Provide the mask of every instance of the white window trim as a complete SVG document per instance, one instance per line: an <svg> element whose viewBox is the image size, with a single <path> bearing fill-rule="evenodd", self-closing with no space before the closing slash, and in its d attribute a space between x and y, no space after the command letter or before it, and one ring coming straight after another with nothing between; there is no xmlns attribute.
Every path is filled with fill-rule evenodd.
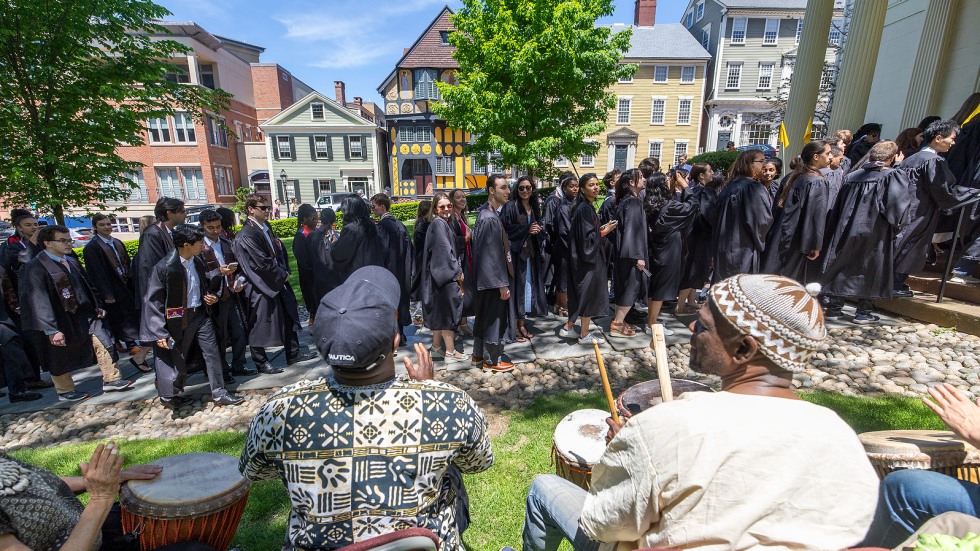
<svg viewBox="0 0 980 551"><path fill-rule="evenodd" d="M585 168L595 168L595 155L589 155L590 161L586 162L585 154L581 154L579 160L579 166Z"/></svg>
<svg viewBox="0 0 980 551"><path fill-rule="evenodd" d="M289 136L283 136L279 135L281 136L276 136L276 142L277 152L280 159L293 159L294 152L292 150L292 145ZM284 143L289 155L283 155L283 147Z"/></svg>
<svg viewBox="0 0 980 551"><path fill-rule="evenodd" d="M691 121L694 116L694 98L690 96L679 96L678 99L677 122L675 123L679 126L687 126L691 125ZM680 122L680 103L683 101L690 101L691 103L690 108L688 114L688 120L686 123Z"/></svg>
<svg viewBox="0 0 980 551"><path fill-rule="evenodd" d="M744 63L740 62L728 62L728 65L726 66L725 83L725 90L740 90L741 78L744 67ZM735 67L735 66L739 67L738 81L735 87L730 87L728 84L728 77L731 67Z"/></svg>
<svg viewBox="0 0 980 551"><path fill-rule="evenodd" d="M711 40L711 24L709 23L702 28L702 36L700 42L702 46L706 50L710 52ZM707 44L704 43L707 42Z"/></svg>
<svg viewBox="0 0 980 551"><path fill-rule="evenodd" d="M627 126L631 124L632 114L632 96L617 96L616 113L616 124L619 125ZM625 123L619 121L619 105L622 100L629 100L629 107L627 113L627 120Z"/></svg>
<svg viewBox="0 0 980 551"><path fill-rule="evenodd" d="M650 124L656 126L662 126L666 124L666 104L667 96L651 96L651 111ZM654 112L653 107L653 103L656 101L663 101L664 109L663 108L662 118L661 122L654 122L653 117Z"/></svg>
<svg viewBox="0 0 980 551"><path fill-rule="evenodd" d="M803 20L802 18L798 20L797 21L797 27L795 39L795 45L799 45L801 38L803 24Z"/></svg>
<svg viewBox="0 0 980 551"><path fill-rule="evenodd" d="M325 120L325 105L321 102L310 102L310 114L311 120ZM314 116L314 106L316 106L319 105L322 111L323 115L322 117L318 118Z"/></svg>
<svg viewBox="0 0 980 551"><path fill-rule="evenodd" d="M681 67L681 73L680 84L694 84L696 80L697 66L686 65ZM684 81L684 73L685 69L691 69L692 77L690 81Z"/></svg>
<svg viewBox="0 0 980 551"><path fill-rule="evenodd" d="M555 167L563 168L569 166L569 159L563 156L560 156L555 159L554 164Z"/></svg>
<svg viewBox="0 0 980 551"><path fill-rule="evenodd" d="M703 19L705 11L705 2L706 1L702 0L696 3L695 10L695 22L699 22Z"/></svg>
<svg viewBox="0 0 980 551"><path fill-rule="evenodd" d="M663 147L664 139L648 139L648 146L647 150L648 156L652 156L650 152L650 146L655 143L660 145L660 154L657 158L662 160L663 154Z"/></svg>
<svg viewBox="0 0 980 551"><path fill-rule="evenodd" d="M665 84L669 82L669 75L670 65L655 65L653 75L653 82L656 84ZM665 79L661 81L657 79L657 69L661 67L665 68Z"/></svg>
<svg viewBox="0 0 980 551"><path fill-rule="evenodd" d="M780 20L773 18L766 18L765 21L762 44L764 46L778 46L780 24ZM771 42L767 42L766 36L769 31L770 22L773 22L775 25L775 39Z"/></svg>
<svg viewBox="0 0 980 551"><path fill-rule="evenodd" d="M634 77L635 76L631 75L630 76L626 78L622 78L618 79L618 83L623 84L632 84L634 81Z"/></svg>
<svg viewBox="0 0 980 551"><path fill-rule="evenodd" d="M746 43L747 27L747 23L748 19L744 17L737 17L732 19L732 36L729 44L738 45L743 45ZM741 40L736 40L735 35L739 22L742 22L742 29L741 27L742 36Z"/></svg>
<svg viewBox="0 0 980 551"><path fill-rule="evenodd" d="M775 74L775 63L771 62L760 62L759 67L757 83L757 90L772 90L772 86ZM768 66L772 68L769 75L769 86L765 87L761 85L761 81L763 74L762 70L764 66Z"/></svg>
<svg viewBox="0 0 980 551"><path fill-rule="evenodd" d="M365 144L360 135L348 135L348 149L351 159L365 159ZM359 145L359 156L354 156L353 139L356 138Z"/></svg>
<svg viewBox="0 0 980 551"><path fill-rule="evenodd" d="M673 139L674 147L673 156L671 157L672 163L676 163L678 155L678 144L685 144L685 149L684 154L690 158L690 139Z"/></svg>
<svg viewBox="0 0 980 551"><path fill-rule="evenodd" d="M329 160L330 156L330 135L314 135L314 152L313 150L314 156L318 159L325 159ZM323 152L325 154L321 157L317 148L317 142L318 138L322 138L325 149Z"/></svg>

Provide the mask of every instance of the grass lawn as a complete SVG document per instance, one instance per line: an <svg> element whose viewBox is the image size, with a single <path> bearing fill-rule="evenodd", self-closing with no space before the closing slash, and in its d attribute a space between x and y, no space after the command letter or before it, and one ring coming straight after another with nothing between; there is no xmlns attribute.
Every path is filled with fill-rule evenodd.
<svg viewBox="0 0 980 551"><path fill-rule="evenodd" d="M467 547L473 550L496 550L506 544L519 548L526 492L536 474L555 472L549 460L554 427L569 412L585 408L605 409L605 399L599 394L582 395L570 393L539 398L528 410L505 414L507 430L493 439L496 464L487 472L465 477L470 498L473 523L463 537ZM900 397L867 398L849 397L826 393L803 394L804 399L833 409L858 432L901 429L945 429L944 424L918 400ZM234 543L249 551L276 549L281 545L289 508L286 494L279 480L253 484L246 511ZM121 445L128 464L145 463L160 457L195 451L209 451L238 456L243 446L244 433L224 432L170 440L149 440L126 442ZM19 459L48 468L62 475L78 475L77 463L89 458L95 443L18 451L12 454ZM562 549L571 549L566 542Z"/></svg>

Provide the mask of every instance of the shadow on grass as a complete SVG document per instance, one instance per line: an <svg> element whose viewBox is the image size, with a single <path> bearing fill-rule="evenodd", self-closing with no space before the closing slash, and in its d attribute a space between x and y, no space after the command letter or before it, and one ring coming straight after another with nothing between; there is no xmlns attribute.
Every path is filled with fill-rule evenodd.
<svg viewBox="0 0 980 551"><path fill-rule="evenodd" d="M947 426L919 399L900 396L866 397L849 397L837 394L824 392L800 394L803 399L832 409L858 433L883 430L948 430Z"/></svg>

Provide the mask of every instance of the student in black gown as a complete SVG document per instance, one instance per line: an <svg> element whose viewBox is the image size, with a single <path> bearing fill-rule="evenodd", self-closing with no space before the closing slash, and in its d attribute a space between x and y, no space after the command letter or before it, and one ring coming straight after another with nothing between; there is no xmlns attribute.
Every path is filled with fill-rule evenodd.
<svg viewBox="0 0 980 551"><path fill-rule="evenodd" d="M569 300L569 320L562 328L559 334L564 337L572 336L573 324L577 318L580 322L580 331L578 341L580 345L592 346L594 340L601 342L606 341L601 334L590 332L591 318L608 315L609 309L607 278L607 261L605 253L604 237L615 229L615 224L611 223L601 226L593 203L599 195L598 179L595 174L587 174L582 176L582 181L572 211L570 223L568 296Z"/></svg>
<svg viewBox="0 0 980 551"><path fill-rule="evenodd" d="M856 323L875 323L880 318L872 314L872 299L891 299L893 286L894 238L912 202L908 177L903 170L891 168L899 151L894 141L881 141L871 149L868 164L855 168L847 175L828 223L832 231L823 254L822 274L822 287L825 319L836 319L840 317L844 297L858 298Z"/></svg>
<svg viewBox="0 0 980 551"><path fill-rule="evenodd" d="M501 212L501 220L510 240L515 276L511 292L516 314L516 335L519 343L534 336L526 329L525 322L527 315L537 317L547 315L547 306L540 252L544 238L543 227L540 223L541 214L533 181L528 176L521 176L513 187L510 200L504 206Z"/></svg>
<svg viewBox="0 0 980 551"><path fill-rule="evenodd" d="M432 331L433 344L430 353L434 361L444 359L447 363L464 361L467 357L455 348L455 332L459 322L462 305L462 285L463 273L456 251L455 234L448 224L455 207L445 193L437 193L433 198L428 222L428 228L420 259L420 280L419 291L425 326ZM468 365L463 365L463 369L469 369Z"/></svg>
<svg viewBox="0 0 980 551"><path fill-rule="evenodd" d="M833 209L834 204L844 181L845 173L841 163L844 157L843 152L843 148L837 143L829 142L831 148L830 153L831 155L830 162L826 168L821 170L821 174L823 174L827 180L828 184L828 198L827 202L828 212Z"/></svg>
<svg viewBox="0 0 980 551"><path fill-rule="evenodd" d="M146 282L157 263L174 249L171 236L173 229L176 225L184 223L186 215L184 202L180 199L165 197L160 197L157 201L154 208L154 214L157 220L154 224L146 228L140 235L137 255L134 260L136 279L136 296L141 298L145 295L146 287Z"/></svg>
<svg viewBox="0 0 980 551"><path fill-rule="evenodd" d="M331 258L334 270L339 271L341 283L345 280L355 271L361 267L371 265L384 266L384 260L377 228L370 215L370 208L364 200L358 197L351 197L344 200L341 207L341 211L343 215L343 225L338 238L331 247Z"/></svg>
<svg viewBox="0 0 980 551"><path fill-rule="evenodd" d="M624 321L627 314L636 302L645 301L648 282L645 272L648 264L647 222L642 203L638 197L639 187L645 185L646 180L637 169L631 169L624 172L617 181L615 192L617 207L615 217L615 250L616 256L613 260L613 281L615 313L610 325L609 337L614 338L628 338L636 335L636 329Z"/></svg>
<svg viewBox="0 0 980 551"><path fill-rule="evenodd" d="M602 179L603 185L606 191L606 197L600 207L598 212L601 224L605 224L615 219L616 207L616 198L615 193L616 185L622 173L618 168L606 173ZM615 240L607 240L611 245ZM609 258L614 258L614 255L610 255Z"/></svg>
<svg viewBox="0 0 980 551"><path fill-rule="evenodd" d="M714 268L713 281L718 282L734 275L745 273L752 274L760 273L762 256L766 246L765 240L772 221L771 198L768 191L759 181L764 163L764 154L757 150L747 150L741 152L730 169L728 179L718 195L716 225L713 230L715 249L713 259Z"/></svg>
<svg viewBox="0 0 980 551"><path fill-rule="evenodd" d="M432 212L432 201L426 199L420 201L418 206L417 215L413 229L413 262L412 285L410 292L410 296L412 301L416 302L420 300L419 292L421 280L421 263L424 250L427 231L429 225ZM418 324L422 324L418 319L413 319L413 323ZM413 316L418 316L417 311L413 311ZM450 210L449 215L453 213Z"/></svg>
<svg viewBox="0 0 980 551"><path fill-rule="evenodd" d="M504 176L500 174L493 174L487 177L488 202L480 207L472 237L477 294L475 301L476 308L473 332L475 336L472 363L494 372L512 371L515 365L503 357L510 315L510 290L514 274L509 240L499 216L498 212L509 199L510 189Z"/></svg>
<svg viewBox="0 0 980 551"><path fill-rule="evenodd" d="M37 255L44 248L37 241L37 233L40 227L34 214L23 209L17 209L17 214L12 220L15 233L6 239L0 258L0 264L6 271L14 288L18 288L19 284L18 276L21 267Z"/></svg>
<svg viewBox="0 0 980 551"><path fill-rule="evenodd" d="M786 276L805 284L819 280L820 266L818 260L824 241L824 232L826 225L829 184L820 171L829 165L831 145L823 140L814 140L805 145L795 168L782 186L774 208L773 221L767 238L763 264L763 272Z"/></svg>
<svg viewBox="0 0 980 551"><path fill-rule="evenodd" d="M314 290L315 296L314 309L317 308L324 295L336 288L343 282L341 275L334 267L331 252L332 247L339 237L339 232L335 230L336 214L332 208L325 208L320 211L320 225L310 237L311 258L313 262L315 276L314 281Z"/></svg>
<svg viewBox="0 0 980 551"><path fill-rule="evenodd" d="M27 354L22 336L18 325L14 319L19 308L19 302L17 296L17 291L12 285L4 268L0 265L0 349L2 353L0 360L4 382L7 388L8 398L11 403L23 401L33 401L43 398L42 394L28 391L25 383L26 379L34 375L34 369Z"/></svg>
<svg viewBox="0 0 980 551"><path fill-rule="evenodd" d="M404 224L390 213L391 201L387 194L379 193L371 197L371 207L373 215L378 218L377 229L380 245L384 260L384 267L395 276L399 283L401 291L398 310L398 323L402 328L411 324L410 307L410 291L414 257L412 249L412 241ZM401 346L409 346L403 328L400 332L401 340Z"/></svg>
<svg viewBox="0 0 980 551"><path fill-rule="evenodd" d="M961 187L980 189L980 117L975 113L980 103L980 91L970 95L953 118L962 128L946 158L950 169ZM969 224L966 219L961 233L968 244L954 270L956 278L971 275L980 260L980 204L976 204L969 215Z"/></svg>
<svg viewBox="0 0 980 551"><path fill-rule="evenodd" d="M555 296L555 310L558 315L568 315L568 289L570 277L569 268L569 246L570 220L572 205L579 192L579 180L573 176L565 176L560 183L561 194L556 193L552 196L546 202L542 215L542 222L548 240L551 244L550 253L552 280Z"/></svg>
<svg viewBox="0 0 980 551"><path fill-rule="evenodd" d="M852 168L868 153L875 143L880 142L881 124L877 123L866 123L859 128L853 135L853 141L849 144L845 150L845 156L850 160Z"/></svg>
<svg viewBox="0 0 980 551"><path fill-rule="evenodd" d="M782 176L782 161L776 157L767 157L763 166L763 170L762 177L760 181L769 192L771 199L774 205L780 186L780 180Z"/></svg>
<svg viewBox="0 0 980 551"><path fill-rule="evenodd" d="M712 253L714 249L712 230L714 223L713 214L718 189L723 183L723 175L715 173L709 163L696 163L691 170L690 177L692 184L688 192L695 197L698 204L698 211L684 240L685 251L682 274L675 315L695 315L700 307L696 299L696 289L702 289L709 281Z"/></svg>
<svg viewBox="0 0 980 551"><path fill-rule="evenodd" d="M473 333L468 324L467 318L475 314L476 283L475 270L475 262L473 257L472 228L467 219L468 206L465 193L460 189L455 189L449 192L449 197L453 204L454 208L453 214L450 220L450 226L454 231L457 254L462 266L464 277L463 289L464 293L462 312L459 327L459 331L472 337Z"/></svg>
<svg viewBox="0 0 980 551"><path fill-rule="evenodd" d="M315 306L314 272L309 238L316 228L318 223L318 217L314 206L303 203L295 211L298 227L292 243L293 256L296 260L300 290L305 306L309 315L308 326L314 323Z"/></svg>
<svg viewBox="0 0 980 551"><path fill-rule="evenodd" d="M688 192L687 170L673 169L668 177L661 173L656 173L647 180L644 207L649 230L648 240L651 277L649 281L647 326L651 326L656 323L664 301L670 301L678 297L681 281L683 258L683 238L689 231L700 205L697 196ZM664 328L665 335L670 335L673 331Z"/></svg>

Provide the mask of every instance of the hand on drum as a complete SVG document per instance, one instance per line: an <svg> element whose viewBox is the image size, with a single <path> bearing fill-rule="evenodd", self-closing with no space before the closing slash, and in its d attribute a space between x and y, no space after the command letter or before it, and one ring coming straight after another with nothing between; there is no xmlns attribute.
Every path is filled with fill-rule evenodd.
<svg viewBox="0 0 980 551"><path fill-rule="evenodd" d="M433 379L433 363L430 353L424 344L417 342L414 346L418 364L417 368L408 357L403 358L403 363L410 378L417 381L423 381Z"/></svg>
<svg viewBox="0 0 980 551"><path fill-rule="evenodd" d="M980 446L980 400L975 404L968 399L966 395L947 382L930 388L929 393L936 402L926 399L922 400L959 436L975 446Z"/></svg>
<svg viewBox="0 0 980 551"><path fill-rule="evenodd" d="M621 417L618 425L611 417L607 417L606 422L607 426L609 427L605 438L605 441L607 445L612 441L621 429L626 423L626 419Z"/></svg>
<svg viewBox="0 0 980 551"><path fill-rule="evenodd" d="M80 468L84 479L85 487L91 501L103 500L114 501L120 487L123 458L118 446L113 441L106 444L99 444L94 451L88 463L80 463Z"/></svg>

